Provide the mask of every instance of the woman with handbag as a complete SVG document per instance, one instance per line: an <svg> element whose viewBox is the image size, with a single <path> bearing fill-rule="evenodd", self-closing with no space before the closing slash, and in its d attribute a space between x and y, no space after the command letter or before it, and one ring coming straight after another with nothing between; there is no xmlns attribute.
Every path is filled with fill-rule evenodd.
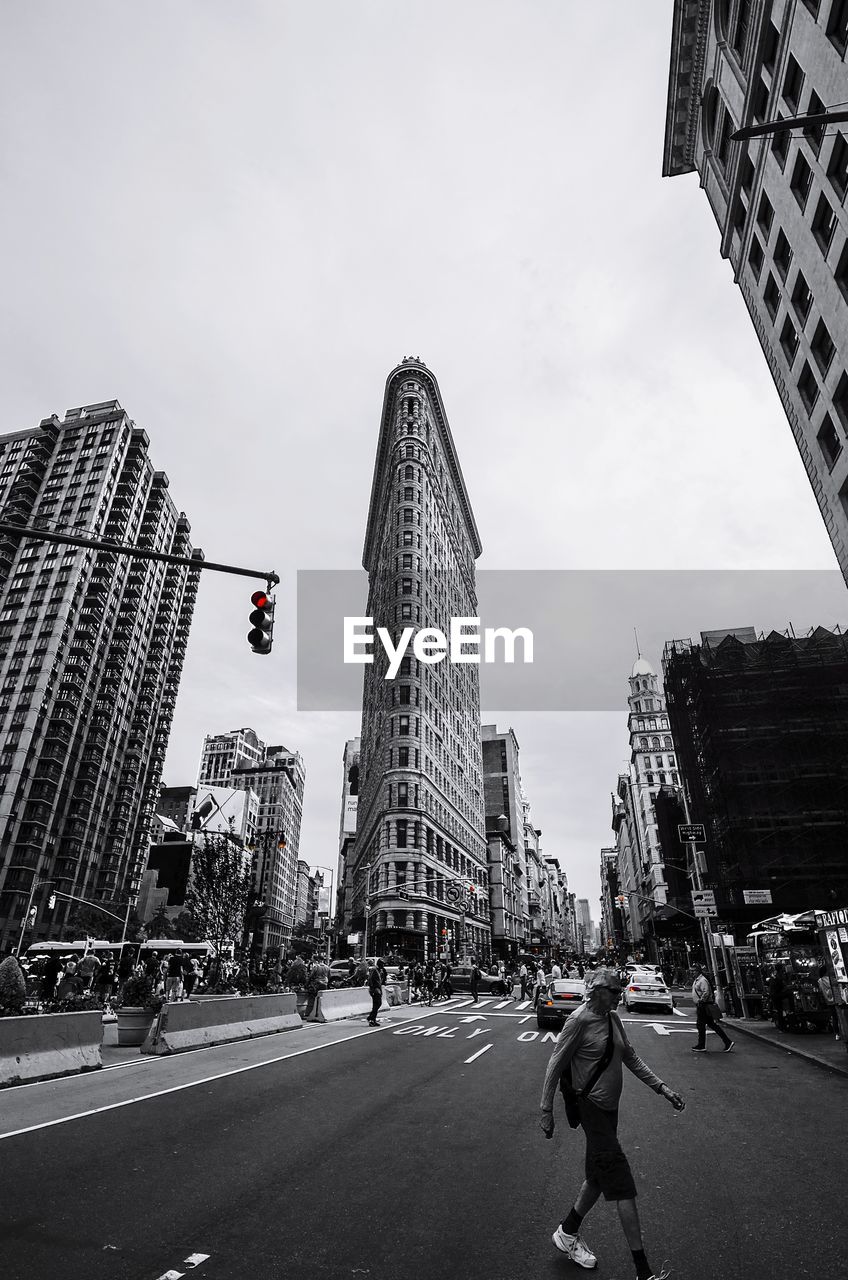
<svg viewBox="0 0 848 1280"><path fill-rule="evenodd" d="M708 1027L714 1031L724 1043L724 1052L728 1054L734 1047L735 1042L730 1039L720 1025L721 1012L715 1002L712 984L707 974L706 967L702 964L696 964L697 975L692 987L692 995L696 1010L696 1021L698 1037L697 1044L692 1047L692 1052L706 1052L706 1034Z"/></svg>
<svg viewBox="0 0 848 1280"><path fill-rule="evenodd" d="M637 1280L667 1280L669 1270L653 1271L646 1257L636 1203L636 1188L629 1163L620 1145L617 1134L623 1065L679 1111L685 1108L684 1098L659 1079L636 1053L615 1010L621 998L621 983L615 971L602 967L586 978L587 996L585 1002L566 1021L549 1061L542 1092L540 1125L547 1139L554 1133L553 1103L557 1086L568 1072L572 1077L566 1096L566 1114L572 1127L582 1126L586 1139L585 1180L569 1212L552 1235L554 1246L579 1266L593 1270L598 1262L579 1234L582 1221L601 1195L616 1203L621 1223L632 1256Z"/></svg>

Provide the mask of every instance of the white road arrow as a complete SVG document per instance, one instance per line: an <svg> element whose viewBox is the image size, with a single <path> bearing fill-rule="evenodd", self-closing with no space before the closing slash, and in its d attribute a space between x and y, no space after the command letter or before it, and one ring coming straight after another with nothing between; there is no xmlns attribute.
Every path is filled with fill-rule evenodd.
<svg viewBox="0 0 848 1280"><path fill-rule="evenodd" d="M657 1034L666 1036L679 1033L696 1033L698 1029L694 1026L681 1027L677 1026L670 1027L660 1023L646 1023L645 1025L653 1028Z"/></svg>
<svg viewBox="0 0 848 1280"><path fill-rule="evenodd" d="M478 1014L476 1015L471 1015L463 1017L459 1021L462 1023L471 1023L478 1020L487 1021L486 1015Z"/></svg>

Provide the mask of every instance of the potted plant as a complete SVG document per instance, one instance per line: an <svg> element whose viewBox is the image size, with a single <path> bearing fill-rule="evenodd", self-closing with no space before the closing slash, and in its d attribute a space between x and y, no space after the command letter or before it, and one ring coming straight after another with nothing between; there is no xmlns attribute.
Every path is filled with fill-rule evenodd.
<svg viewBox="0 0 848 1280"><path fill-rule="evenodd" d="M153 977L146 974L134 974L125 982L121 997L121 1002L117 1011L117 1042L119 1046L141 1046L149 1031L154 1019L164 1003L164 997L155 993Z"/></svg>

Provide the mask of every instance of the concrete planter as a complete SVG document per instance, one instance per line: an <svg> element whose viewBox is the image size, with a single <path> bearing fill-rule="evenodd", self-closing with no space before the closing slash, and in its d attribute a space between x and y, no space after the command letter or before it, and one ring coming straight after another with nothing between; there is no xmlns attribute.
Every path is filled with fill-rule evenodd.
<svg viewBox="0 0 848 1280"><path fill-rule="evenodd" d="M146 1038L157 1015L157 1011L143 1007L127 1006L118 1008L117 1015L117 1045L122 1046L141 1046Z"/></svg>

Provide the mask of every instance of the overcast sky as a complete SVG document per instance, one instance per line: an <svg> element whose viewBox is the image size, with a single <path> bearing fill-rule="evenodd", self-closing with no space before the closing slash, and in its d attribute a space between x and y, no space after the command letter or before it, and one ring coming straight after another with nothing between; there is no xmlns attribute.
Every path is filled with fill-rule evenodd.
<svg viewBox="0 0 848 1280"><path fill-rule="evenodd" d="M0 56L3 275L1 432L29 428L54 411L115 397L151 439L150 453L208 557L281 573L274 647L267 659L252 655L245 639L250 582L204 573L164 773L168 785L194 783L203 734L250 725L267 741L300 749L308 769L300 856L336 868L343 741L360 730L356 713L297 712L294 581L297 569L356 569L360 563L385 377L404 355L420 355L438 378L483 545L480 569L833 569L836 560L696 175L664 181L661 170L672 3L568 0L287 0L126 4L43 2L5 6ZM632 653L621 671L621 713L488 713L485 718L516 728L523 778L546 854L558 857L597 920L599 848L610 843L610 793L627 758L626 700ZM674 634L733 625L809 627L847 621L840 587L827 617L801 590L750 616L744 596L726 612L687 610ZM611 602L610 624L630 634L638 619Z"/></svg>

